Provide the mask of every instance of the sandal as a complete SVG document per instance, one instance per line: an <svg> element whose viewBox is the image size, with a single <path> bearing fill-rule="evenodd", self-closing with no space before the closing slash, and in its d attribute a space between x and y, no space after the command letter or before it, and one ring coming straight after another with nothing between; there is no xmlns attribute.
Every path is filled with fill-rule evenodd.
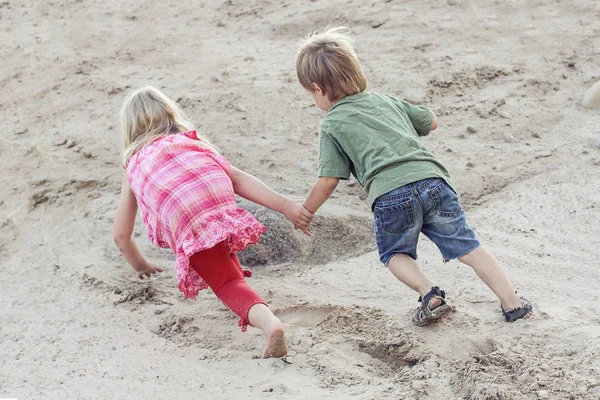
<svg viewBox="0 0 600 400"><path fill-rule="evenodd" d="M445 292L436 286L431 288L431 291L423 297L419 297L418 301L422 304L415 312L412 319L413 323L418 326L425 326L437 320L452 311L452 308L446 304L445 297ZM441 299L441 304L432 310L430 307L430 303L433 298Z"/></svg>
<svg viewBox="0 0 600 400"><path fill-rule="evenodd" d="M533 313L533 309L532 305L529 300L525 299L524 297L520 297L523 303L522 306L508 311L504 310L503 306L501 304L501 309L504 316L506 322L514 322L519 319L523 318L527 318L529 316Z"/></svg>

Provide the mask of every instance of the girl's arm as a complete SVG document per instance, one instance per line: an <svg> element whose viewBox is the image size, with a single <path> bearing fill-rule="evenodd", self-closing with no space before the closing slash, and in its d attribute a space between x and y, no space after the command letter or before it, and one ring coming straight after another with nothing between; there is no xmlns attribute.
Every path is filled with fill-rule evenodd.
<svg viewBox="0 0 600 400"><path fill-rule="evenodd" d="M310 235L309 225L314 215L306 210L303 211L303 207L298 203L294 202L273 190L255 177L232 166L231 171L231 178L235 193L244 198L280 213L284 214L287 219L294 224L296 228L301 229L305 234ZM303 222L302 226L298 225L299 220Z"/></svg>
<svg viewBox="0 0 600 400"><path fill-rule="evenodd" d="M132 237L137 210L137 203L132 191L126 178L123 181L121 189L121 197L114 221L113 238L122 255L138 274L138 276L141 280L145 276L149 277L157 272L162 272L162 269L148 263L141 253Z"/></svg>

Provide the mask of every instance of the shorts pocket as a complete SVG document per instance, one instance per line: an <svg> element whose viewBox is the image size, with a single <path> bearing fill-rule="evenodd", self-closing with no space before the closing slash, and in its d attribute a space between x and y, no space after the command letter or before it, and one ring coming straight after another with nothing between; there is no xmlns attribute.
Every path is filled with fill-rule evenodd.
<svg viewBox="0 0 600 400"><path fill-rule="evenodd" d="M392 204L379 205L375 203L374 211L376 227L378 230L394 234L399 234L414 227L415 225L415 216L413 202L413 198L407 198L398 200Z"/></svg>
<svg viewBox="0 0 600 400"><path fill-rule="evenodd" d="M437 210L438 216L449 218L457 218L463 211L456 194L445 182L444 184L437 186L428 192Z"/></svg>

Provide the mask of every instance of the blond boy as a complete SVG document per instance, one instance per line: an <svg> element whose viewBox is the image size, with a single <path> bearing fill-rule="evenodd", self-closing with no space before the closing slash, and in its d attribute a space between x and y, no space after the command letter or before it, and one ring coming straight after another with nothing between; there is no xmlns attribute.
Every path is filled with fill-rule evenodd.
<svg viewBox="0 0 600 400"><path fill-rule="evenodd" d="M421 231L435 243L445 260L457 259L470 266L501 301L501 308L506 321L511 322L532 315L532 306L526 299L518 297L503 269L492 253L482 247L466 220L465 214L458 200L454 184L447 169L425 146L421 138L437 128L437 117L426 107L413 105L389 95L366 92L367 81L350 39L341 28L332 28L311 36L302 43L296 58L297 75L302 86L310 93L316 105L326 113L321 122L318 179L304 202L305 214L294 223L298 226L306 228L321 205L329 198L341 179L348 179L351 173L367 191L369 204L374 213L376 238L381 262L388 267L394 276L419 294L421 305L414 314L412 322L422 327L449 313L451 309L445 299L445 292L424 276L416 262L418 238Z"/></svg>

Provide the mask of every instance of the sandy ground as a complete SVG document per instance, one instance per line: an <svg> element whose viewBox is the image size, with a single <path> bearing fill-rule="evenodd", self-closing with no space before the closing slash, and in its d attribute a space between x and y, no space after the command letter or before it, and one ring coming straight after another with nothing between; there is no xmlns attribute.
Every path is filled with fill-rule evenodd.
<svg viewBox="0 0 600 400"><path fill-rule="evenodd" d="M586 90L600 79L600 5L588 0L466 2L319 0L309 2L277 1L11 1L0 1L0 117L3 125L0 140L0 342L0 397L31 399L600 399L600 318L597 313L600 247L600 148L596 144L600 113L580 106ZM268 246L257 252L271 264L255 267L251 284L263 295L287 326L290 348L289 361L258 359L264 341L257 330L240 333L234 316L208 291L186 301L176 288L171 254L151 247L140 224L135 232L146 257L168 269L161 276L142 283L119 256L110 236L121 176L119 109L127 90L151 82L179 101L203 134L212 139L232 162L290 196L302 197L315 179L319 112L295 79L294 60L297 42L308 32L333 21L351 27L372 91L384 91L434 108L441 126L425 141L450 168L475 231L504 264L519 291L535 302L536 316L531 320L504 324L497 300L467 267L456 262L445 264L432 244L423 239L419 258L426 273L447 291L457 310L444 323L417 329L409 320L417 298L379 265L370 233L370 216L360 188L353 182L342 185L317 221L316 238L311 242L279 227L295 245L295 257L271 256Z"/></svg>

